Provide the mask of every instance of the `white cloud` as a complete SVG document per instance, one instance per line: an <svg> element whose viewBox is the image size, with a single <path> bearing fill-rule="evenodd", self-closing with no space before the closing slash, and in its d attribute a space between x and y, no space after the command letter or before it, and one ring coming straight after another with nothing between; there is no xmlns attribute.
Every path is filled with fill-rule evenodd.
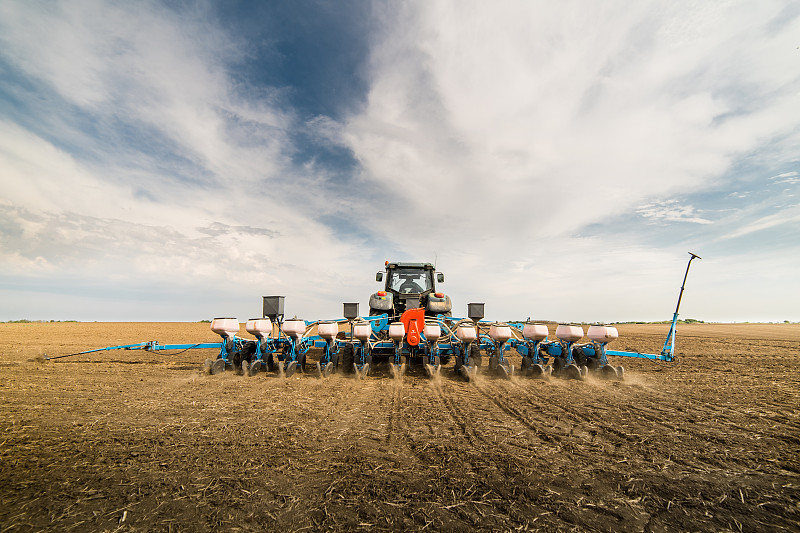
<svg viewBox="0 0 800 533"><path fill-rule="evenodd" d="M721 239L730 239L739 237L753 233L793 223L797 223L800 229L800 204L781 209L774 213L749 222L738 229L722 236Z"/></svg>
<svg viewBox="0 0 800 533"><path fill-rule="evenodd" d="M658 222L662 223L669 222L686 222L698 224L712 224L713 221L700 217L694 207L690 205L680 205L676 199L642 205L635 211L641 216L653 222Z"/></svg>
<svg viewBox="0 0 800 533"><path fill-rule="evenodd" d="M459 313L469 301L485 301L493 316L593 320L668 318L685 249L613 235L577 238L584 226L637 212L650 220L710 225L703 206L656 201L719 186L740 157L762 158L785 170L800 143L792 113L798 80L795 47L797 17L780 26L782 2L735 5L711 2L689 7L653 3L443 2L377 4L366 106L339 124L325 116L301 122L280 91L266 88L255 98L235 82L232 73L248 46L220 29L203 10L178 13L160 6L80 0L66 3L0 2L0 54L42 91L39 113L26 126L0 116L0 266L17 283L65 280L73 287L89 287L95 279L104 291L154 289L147 296L167 317L200 319L213 314L257 314L260 294L287 293L287 311L310 318L336 316L344 299L366 301L375 267L384 259L438 260ZM312 161L299 169L291 162L297 130L321 145L350 148L361 166L347 191L330 187L333 172ZM64 314L60 318L143 318L149 302L111 301L80 316ZM11 319L35 305L27 292L5 292L2 314ZM797 221L791 209L749 224L750 232ZM340 233L324 216L342 217L365 237ZM133 139L102 139L118 122L129 128ZM773 183L796 184L797 172L774 176ZM704 306L705 319L719 308ZM69 312L70 300L56 299Z"/></svg>
<svg viewBox="0 0 800 533"><path fill-rule="evenodd" d="M375 47L368 107L348 122L344 137L363 163L368 176L388 189L397 206L410 215L408 246L425 239L425 229L433 225L450 231L469 227L535 238L553 232L564 235L654 198L696 191L717 183L736 157L759 147L765 141L795 130L786 110L792 91L774 94L771 100L759 99L777 85L796 80L793 55L780 52L792 38L789 32L759 33L779 11L775 3L748 10L716 4L690 9L643 3L606 3L594 6L539 3L428 2L402 6ZM765 66L753 50L774 56ZM386 232L395 220L383 219ZM741 99L745 89L754 100Z"/></svg>
<svg viewBox="0 0 800 533"><path fill-rule="evenodd" d="M196 162L225 184L278 174L286 146L285 131L293 118L276 107L269 106L269 99L247 102L237 92L224 66L244 52L221 31L186 12L179 13L151 4L147 8L87 0L43 5L35 3L4 3L0 10L1 40L7 58L29 75L46 83L68 102L93 115L100 125L105 121L120 120L136 128L152 128L148 133L160 135L171 144L177 154Z"/></svg>
<svg viewBox="0 0 800 533"><path fill-rule="evenodd" d="M796 170L791 172L784 173L774 176L770 177L769 179L774 181L774 183L779 184L790 184L792 185L800 183L800 174Z"/></svg>
<svg viewBox="0 0 800 533"><path fill-rule="evenodd" d="M194 19L151 4L133 6L93 1L61 3L8 2L0 4L0 40L3 56L35 81L40 80L63 100L42 101L38 120L51 125L46 138L9 120L0 119L0 174L2 181L0 220L0 263L5 274L18 276L20 285L62 278L74 286L113 281L110 291L156 286L182 287L183 292L220 291L257 309L262 291L292 294L318 312L357 286L367 293L369 282L352 273L358 257L357 242L346 242L331 228L304 214L320 199L306 200L310 176L299 175L289 162L294 147L286 137L297 126L291 110L277 105L276 94L263 91L252 101L233 84L226 66L244 52L238 43L200 17ZM102 138L107 123L122 122L135 138L122 143L92 137L67 119L71 104L75 113L90 117ZM163 295L160 303L180 314L204 317L213 312L215 301L187 304ZM18 318L10 296L0 313ZM107 319L127 317L123 304L116 313L99 317ZM77 147L77 152L58 146L51 139ZM19 310L30 304L23 293ZM332 295L337 287L346 293Z"/></svg>
<svg viewBox="0 0 800 533"><path fill-rule="evenodd" d="M478 287L500 276L503 290L529 300L568 299L581 275L589 286L626 284L625 274L580 267L610 247L618 246L632 269L638 265L629 243L608 237L590 247L572 237L587 225L635 212L652 220L712 225L702 208L657 200L720 187L726 174L739 159L768 149L772 165L796 158L797 128L791 112L798 82L794 44L797 20L780 27L782 2L745 6L719 3L666 7L661 3L585 3L441 2L402 5L387 20L373 51L368 106L347 122L343 137L363 164L366 178L384 187L395 216L381 216L374 210L368 218L409 252L439 254L482 278L472 285ZM536 258L526 276L515 275L522 258ZM506 309L524 309L510 298L497 298ZM661 256L657 248L643 248L642 255ZM566 287L562 293L546 289L555 285ZM547 255L559 256L564 262L548 261ZM529 278L550 280L544 286Z"/></svg>

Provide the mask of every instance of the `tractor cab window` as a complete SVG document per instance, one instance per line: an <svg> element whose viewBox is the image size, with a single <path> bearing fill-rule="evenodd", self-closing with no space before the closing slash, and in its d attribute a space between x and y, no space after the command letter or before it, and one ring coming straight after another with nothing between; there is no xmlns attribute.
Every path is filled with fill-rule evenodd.
<svg viewBox="0 0 800 533"><path fill-rule="evenodd" d="M390 272L389 289L402 294L417 293L421 293L432 289L433 285L431 272L426 270L412 269L395 269Z"/></svg>

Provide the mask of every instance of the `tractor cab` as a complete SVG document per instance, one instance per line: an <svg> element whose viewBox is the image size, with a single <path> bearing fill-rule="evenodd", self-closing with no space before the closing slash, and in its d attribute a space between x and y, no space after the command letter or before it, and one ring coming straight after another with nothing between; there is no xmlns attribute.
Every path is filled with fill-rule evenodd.
<svg viewBox="0 0 800 533"><path fill-rule="evenodd" d="M424 269L418 269L399 266L390 270L387 269L386 282L386 289L399 294L420 294L432 292L434 288L432 270ZM377 273L380 276L384 273Z"/></svg>
<svg viewBox="0 0 800 533"><path fill-rule="evenodd" d="M450 315L452 307L450 298L442 293L436 291L436 283L444 283L444 277L443 273L435 272L434 266L429 263L421 263L385 262L385 272L376 273L376 282L384 282L384 290L379 291L370 297L370 315L387 314L391 317L398 317L405 311L409 309L424 308L426 316L434 316L438 314Z"/></svg>

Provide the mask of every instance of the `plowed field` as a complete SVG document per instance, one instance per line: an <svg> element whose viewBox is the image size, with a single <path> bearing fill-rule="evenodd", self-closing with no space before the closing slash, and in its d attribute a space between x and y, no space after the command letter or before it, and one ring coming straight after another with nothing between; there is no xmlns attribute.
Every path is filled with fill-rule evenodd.
<svg viewBox="0 0 800 533"><path fill-rule="evenodd" d="M487 376L467 384L445 373L441 380L431 381L415 368L400 383L383 371L361 382L339 374L323 380L308 374L283 379L264 373L252 378L201 373L204 359L215 354L196 350L177 354L118 351L47 361L40 358L110 345L157 339L162 343L216 341L207 324L44 323L0 325L0 531L421 530L668 531L800 531L800 385L800 325L688 325L679 327L677 364L612 358L626 367L625 382L499 380ZM667 325L622 325L614 349L659 352Z"/></svg>

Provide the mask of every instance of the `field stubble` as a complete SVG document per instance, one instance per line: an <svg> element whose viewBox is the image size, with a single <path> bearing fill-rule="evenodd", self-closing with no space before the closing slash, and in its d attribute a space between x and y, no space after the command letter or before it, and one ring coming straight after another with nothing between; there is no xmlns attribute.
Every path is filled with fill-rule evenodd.
<svg viewBox="0 0 800 533"><path fill-rule="evenodd" d="M603 531L708 531L800 530L800 383L795 366L800 354L800 325L687 325L679 327L677 364L614 358L626 367L626 382L499 380L485 376L471 384L454 379L445 368L443 378L430 381L416 368L400 383L384 372L360 382L341 374L322 380L307 374L284 379L265 374L247 379L228 373L212 377L201 373L202 361L214 352L192 351L176 354L116 350L43 363L42 358L103 346L157 339L161 342L216 341L207 324L44 323L40 324L0 324L0 531L150 531L376 529ZM623 325L614 349L659 352L667 327L663 325Z"/></svg>

